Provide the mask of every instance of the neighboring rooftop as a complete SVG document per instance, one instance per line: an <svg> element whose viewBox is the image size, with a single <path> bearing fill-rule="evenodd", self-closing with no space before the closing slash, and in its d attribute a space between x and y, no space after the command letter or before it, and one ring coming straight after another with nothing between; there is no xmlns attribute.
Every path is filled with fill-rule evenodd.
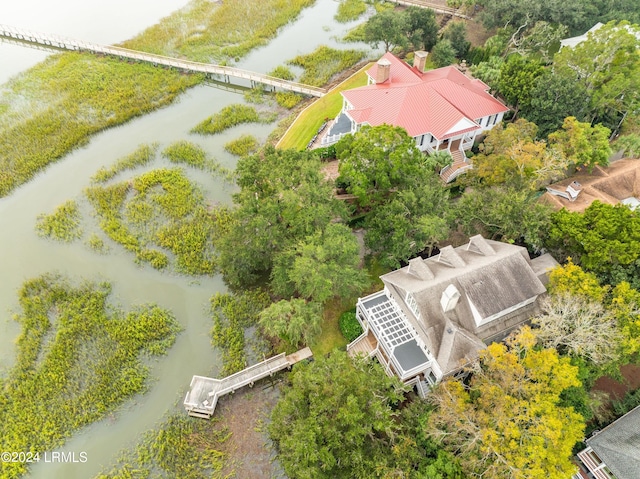
<svg viewBox="0 0 640 479"><path fill-rule="evenodd" d="M585 441L607 466L617 479L637 479L640 475L640 405Z"/></svg>
<svg viewBox="0 0 640 479"><path fill-rule="evenodd" d="M583 34L577 36L564 39L560 41L561 48L568 47L572 48L583 42L588 39L588 34L597 30L603 26L603 23L597 22L593 27Z"/></svg>

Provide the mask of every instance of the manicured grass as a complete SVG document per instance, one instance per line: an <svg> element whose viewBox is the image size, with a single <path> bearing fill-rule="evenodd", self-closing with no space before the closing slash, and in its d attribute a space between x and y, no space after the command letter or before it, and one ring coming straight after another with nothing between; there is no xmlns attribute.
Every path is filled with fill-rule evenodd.
<svg viewBox="0 0 640 479"><path fill-rule="evenodd" d="M347 344L347 340L340 330L339 323L339 319L342 314L353 307L354 303L347 301L342 301L338 299L334 299L327 302L324 307L323 315L322 330L315 343L310 345L315 356L323 356L337 348L345 348Z"/></svg>
<svg viewBox="0 0 640 479"><path fill-rule="evenodd" d="M298 150L304 150L311 139L325 120L335 118L342 109L343 101L340 91L346 90L366 85L367 81L366 69L371 65L367 66L354 75L337 86L333 89L325 96L317 100L302 112L277 144L278 148L286 149L291 148Z"/></svg>
<svg viewBox="0 0 640 479"><path fill-rule="evenodd" d="M21 310L15 317L23 329L17 341L17 361L2 381L2 392L0 396L0 448L4 451L40 452L41 456L44 452L60 446L74 431L103 418L130 397L145 390L148 371L142 358L152 355L164 354L172 344L180 328L171 313L154 305L143 305L127 313L109 302L111 288L108 283L83 283L76 286L60 276L46 275L27 281L23 286L19 295ZM0 478L14 479L25 473L27 463L0 461Z"/></svg>

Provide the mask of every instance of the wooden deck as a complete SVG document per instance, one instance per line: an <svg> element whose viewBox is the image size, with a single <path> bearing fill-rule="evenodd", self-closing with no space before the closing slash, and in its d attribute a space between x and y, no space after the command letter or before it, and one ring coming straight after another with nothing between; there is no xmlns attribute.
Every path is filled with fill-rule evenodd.
<svg viewBox="0 0 640 479"><path fill-rule="evenodd" d="M210 378L201 376L193 376L191 383L183 404L188 414L193 417L210 418L213 414L219 398L225 395L248 385L253 386L254 382L289 367L298 362L312 357L312 351L307 347L290 355L282 353L251 366L239 372L221 379Z"/></svg>
<svg viewBox="0 0 640 479"><path fill-rule="evenodd" d="M202 73L208 76L220 78L229 83L231 78L247 80L252 84L262 84L285 90L318 97L322 97L327 93L325 89L281 79L263 74L227 66L195 62L137 51L114 46L107 46L64 37L21 29L7 25L0 25L0 39L32 45L48 49L83 51L113 56L118 58L150 63L156 66L163 66L187 72Z"/></svg>

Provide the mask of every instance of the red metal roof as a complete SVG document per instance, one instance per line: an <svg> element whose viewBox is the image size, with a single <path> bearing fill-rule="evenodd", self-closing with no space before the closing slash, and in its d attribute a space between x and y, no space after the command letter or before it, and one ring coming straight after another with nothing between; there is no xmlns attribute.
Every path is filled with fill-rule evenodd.
<svg viewBox="0 0 640 479"><path fill-rule="evenodd" d="M380 84L369 85L342 92L342 94L353 108L345 112L357 123L367 123L373 126L388 124L405 128L411 137L429 133L440 140L480 128L478 124L470 125L480 118L508 111L508 108L489 94L487 85L478 80L468 78L453 66L437 69L422 73L389 53L382 56L391 63L390 80ZM377 63L366 72L374 79L377 72ZM465 125L459 130L449 131L458 124Z"/></svg>

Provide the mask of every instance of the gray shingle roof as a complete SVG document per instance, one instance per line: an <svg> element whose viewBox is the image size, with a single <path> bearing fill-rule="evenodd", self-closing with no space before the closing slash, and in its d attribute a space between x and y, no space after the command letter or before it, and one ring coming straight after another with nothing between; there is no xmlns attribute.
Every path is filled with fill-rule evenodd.
<svg viewBox="0 0 640 479"><path fill-rule="evenodd" d="M638 479L640 475L640 405L595 435L585 441L596 453L618 479Z"/></svg>

